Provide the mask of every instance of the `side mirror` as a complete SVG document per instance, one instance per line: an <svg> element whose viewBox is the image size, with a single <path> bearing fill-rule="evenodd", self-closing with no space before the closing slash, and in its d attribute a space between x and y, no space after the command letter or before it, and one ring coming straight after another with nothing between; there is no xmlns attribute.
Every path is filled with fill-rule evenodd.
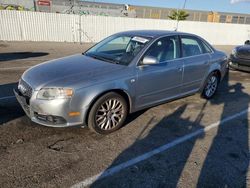
<svg viewBox="0 0 250 188"><path fill-rule="evenodd" d="M248 41L245 41L245 45L250 45L250 40L246 40Z"/></svg>
<svg viewBox="0 0 250 188"><path fill-rule="evenodd" d="M142 65L148 65L159 64L159 60L158 62L157 58L150 56L145 56L142 61Z"/></svg>

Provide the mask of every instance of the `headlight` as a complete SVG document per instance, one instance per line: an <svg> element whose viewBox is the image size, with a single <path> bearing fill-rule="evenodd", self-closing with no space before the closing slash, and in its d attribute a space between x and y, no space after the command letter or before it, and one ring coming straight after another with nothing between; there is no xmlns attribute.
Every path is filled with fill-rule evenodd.
<svg viewBox="0 0 250 188"><path fill-rule="evenodd" d="M67 88L43 88L38 92L37 97L37 99L51 100L54 99L64 99L71 98L73 94L73 89Z"/></svg>
<svg viewBox="0 0 250 188"><path fill-rule="evenodd" d="M237 50L234 48L232 51L232 55L235 56L236 56Z"/></svg>

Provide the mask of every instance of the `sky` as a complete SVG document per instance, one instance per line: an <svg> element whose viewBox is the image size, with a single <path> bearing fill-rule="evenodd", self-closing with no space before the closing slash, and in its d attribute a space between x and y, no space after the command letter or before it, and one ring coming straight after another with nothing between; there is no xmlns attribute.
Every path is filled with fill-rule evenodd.
<svg viewBox="0 0 250 188"><path fill-rule="evenodd" d="M242 13L250 14L250 0L187 0L186 7L186 9L200 10L213 11L225 12ZM124 4L136 5L149 6L159 7L174 8L182 8L185 0L90 0L88 1L103 2L115 3Z"/></svg>

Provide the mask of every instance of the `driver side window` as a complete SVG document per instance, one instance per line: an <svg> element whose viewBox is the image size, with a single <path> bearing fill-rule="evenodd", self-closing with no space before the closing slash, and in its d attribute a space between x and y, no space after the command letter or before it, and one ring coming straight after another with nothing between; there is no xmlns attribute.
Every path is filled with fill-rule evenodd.
<svg viewBox="0 0 250 188"><path fill-rule="evenodd" d="M150 56L156 58L159 62L163 62L175 59L180 57L180 50L179 41L177 36L170 36L168 37L164 37L160 39L153 43L145 54L145 56Z"/></svg>

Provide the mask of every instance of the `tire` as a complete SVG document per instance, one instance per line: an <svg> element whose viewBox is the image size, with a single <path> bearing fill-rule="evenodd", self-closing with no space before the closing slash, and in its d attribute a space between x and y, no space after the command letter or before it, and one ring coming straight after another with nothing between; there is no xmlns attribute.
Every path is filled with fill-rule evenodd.
<svg viewBox="0 0 250 188"><path fill-rule="evenodd" d="M88 120L88 126L90 129L92 131L99 134L108 134L113 132L119 129L123 124L127 116L128 112L128 105L126 101L123 97L118 94L114 92L109 92L100 97L94 104L91 109L89 113Z"/></svg>
<svg viewBox="0 0 250 188"><path fill-rule="evenodd" d="M211 72L213 73L210 73L206 80L201 96L206 99L211 99L215 94L218 88L219 80L219 75L215 72Z"/></svg>

